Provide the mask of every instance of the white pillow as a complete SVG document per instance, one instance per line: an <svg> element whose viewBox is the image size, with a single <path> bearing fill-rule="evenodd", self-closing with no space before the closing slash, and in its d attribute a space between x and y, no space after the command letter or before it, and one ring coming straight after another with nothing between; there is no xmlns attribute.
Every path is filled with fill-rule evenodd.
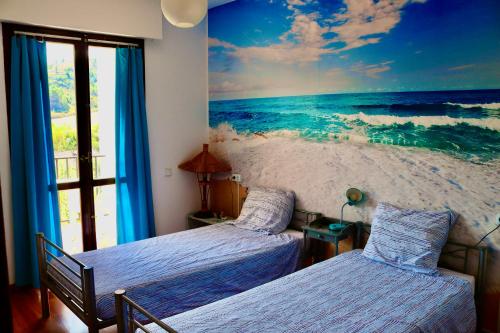
<svg viewBox="0 0 500 333"><path fill-rule="evenodd" d="M379 203L377 207L373 218L370 236L363 252L364 256L376 261L382 262L399 268L436 276L438 272L437 265L441 251L447 240L449 231L456 221L457 215L450 210L438 211L432 211L409 209L402 209L387 203Z"/></svg>
<svg viewBox="0 0 500 333"><path fill-rule="evenodd" d="M290 222L293 214L295 197L294 192L268 188L255 188L250 190L246 199L239 217L232 224L240 228L262 232L269 234L278 234L285 230Z"/></svg>

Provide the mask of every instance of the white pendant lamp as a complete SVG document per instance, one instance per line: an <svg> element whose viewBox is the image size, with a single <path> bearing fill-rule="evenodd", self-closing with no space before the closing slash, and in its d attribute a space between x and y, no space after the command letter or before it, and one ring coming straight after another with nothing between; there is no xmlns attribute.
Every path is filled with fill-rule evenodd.
<svg viewBox="0 0 500 333"><path fill-rule="evenodd" d="M191 28L200 23L207 13L207 0L161 0L161 6L163 14L168 21L173 25L180 28Z"/></svg>

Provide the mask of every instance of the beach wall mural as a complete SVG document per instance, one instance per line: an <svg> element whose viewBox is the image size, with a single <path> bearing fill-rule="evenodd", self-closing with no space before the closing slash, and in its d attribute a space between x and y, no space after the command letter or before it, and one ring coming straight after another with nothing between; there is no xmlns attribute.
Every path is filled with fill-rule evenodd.
<svg viewBox="0 0 500 333"><path fill-rule="evenodd" d="M400 206L431 209L451 208L462 215L450 238L472 244L494 227L500 210L500 23L500 2L492 0L465 1L447 0L239 0L209 11L209 70L210 90L209 117L211 149L231 163L234 171L242 174L244 185L278 186L295 190L299 207L338 217L346 188L357 187L367 192L369 199L363 206L345 209L347 219L369 221L377 202L386 201ZM490 291L500 290L500 232L496 232L483 242L492 248L488 278Z"/></svg>

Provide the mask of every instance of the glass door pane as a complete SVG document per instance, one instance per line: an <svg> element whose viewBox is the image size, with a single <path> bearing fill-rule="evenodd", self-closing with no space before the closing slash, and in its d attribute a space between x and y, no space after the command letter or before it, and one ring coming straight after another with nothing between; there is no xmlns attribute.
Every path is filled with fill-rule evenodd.
<svg viewBox="0 0 500 333"><path fill-rule="evenodd" d="M83 252L83 243L81 219L80 189L72 189L70 190L63 190L58 193L62 237L63 249L70 254Z"/></svg>
<svg viewBox="0 0 500 333"><path fill-rule="evenodd" d="M76 106L75 73L75 53L73 44L47 42L47 58L49 91L51 114L51 124L54 152L54 159L57 183L61 184L79 181L79 163ZM81 217L80 190L76 189L62 190L58 191L58 196L63 247L69 254L83 252L83 238Z"/></svg>
<svg viewBox="0 0 500 333"><path fill-rule="evenodd" d="M115 64L116 48L89 46L89 76L91 110L92 148L93 176L94 180L105 180L114 183L115 173ZM115 184L94 187L94 199L96 240L97 248L102 248L116 245L116 199Z"/></svg>
<svg viewBox="0 0 500 333"><path fill-rule="evenodd" d="M94 179L106 179L115 177L115 75L115 56L116 52L114 48L89 46L89 53L90 92L91 110L92 145L93 163L93 175Z"/></svg>
<svg viewBox="0 0 500 333"><path fill-rule="evenodd" d="M51 124L54 150L56 174L58 183L75 181L79 181L78 158L78 141L76 108L74 46L70 44L47 42L47 57L49 90L51 114Z"/></svg>
<svg viewBox="0 0 500 333"><path fill-rule="evenodd" d="M115 184L103 186L94 187L95 221L97 244L97 249L113 246L117 244L116 217L116 195Z"/></svg>

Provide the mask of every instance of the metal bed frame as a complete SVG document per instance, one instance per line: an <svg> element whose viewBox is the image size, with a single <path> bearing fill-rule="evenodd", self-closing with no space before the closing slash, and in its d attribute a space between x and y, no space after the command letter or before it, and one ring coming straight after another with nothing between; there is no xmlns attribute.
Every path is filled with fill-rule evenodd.
<svg viewBox="0 0 500 333"><path fill-rule="evenodd" d="M116 319L102 320L97 318L96 299L94 280L94 271L93 267L89 267L77 260L51 241L44 237L43 233L37 233L36 237L40 286L42 313L42 318L48 318L50 314L48 295L49 289L74 313L88 326L89 333L97 333L100 329L116 324ZM75 271L53 253L59 252L78 266L79 270ZM78 282L76 283L57 267L52 264L52 260L63 266L67 271L77 278ZM71 290L65 284L60 282L61 278L78 290L80 295L76 294ZM54 272L58 272L58 277L54 277Z"/></svg>
<svg viewBox="0 0 500 333"><path fill-rule="evenodd" d="M126 290L120 289L115 292L115 303L117 318L117 333L129 333L136 332L137 329L141 329L144 333L152 333L152 331L148 329L140 322L136 318L134 314L134 310L144 316L152 323L156 324L166 332L171 333L177 333L177 331L151 314L127 296L126 297Z"/></svg>
<svg viewBox="0 0 500 333"><path fill-rule="evenodd" d="M117 324L116 318L104 320L97 317L97 309L94 279L94 268L86 265L73 257L56 244L44 237L43 233L37 233L36 238L41 299L42 315L43 318L48 318L50 314L48 295L48 289L59 298L71 311L77 315L88 328L89 333L97 333L100 329ZM294 209L294 214L293 223L291 223L290 228L302 231L300 226L308 223L321 216L321 214L298 209ZM71 268L55 254L59 252L78 266L78 271ZM77 294L67 285L72 285L78 292ZM54 260L61 266L57 267L50 261ZM75 278L77 282L70 278L70 275ZM66 273L59 269L63 267ZM152 319L150 315L146 314L149 319ZM138 310L143 309L137 305ZM62 279L66 283L61 283Z"/></svg>
<svg viewBox="0 0 500 333"><path fill-rule="evenodd" d="M441 254L440 260L449 258L456 261L461 261L461 265L456 267L452 265L445 265L444 267L452 269L462 273L475 275L475 295L476 311L477 311L484 288L488 249L486 246L472 246L452 241L448 241ZM115 292L115 302L117 318L117 333L132 333L139 329L146 333L154 333L143 325L137 318L134 312L147 318L150 323L155 323L160 328L169 333L177 333L177 331L168 325L152 315L138 304L127 296L125 290L120 289ZM363 242L365 234L369 234L371 229L371 225L361 222L356 222L357 232L354 240L357 248L359 248ZM477 255L476 271L469 270L470 259L475 251ZM309 216L304 222L309 223ZM313 212L317 217L322 215ZM478 326L480 322L478 313Z"/></svg>

